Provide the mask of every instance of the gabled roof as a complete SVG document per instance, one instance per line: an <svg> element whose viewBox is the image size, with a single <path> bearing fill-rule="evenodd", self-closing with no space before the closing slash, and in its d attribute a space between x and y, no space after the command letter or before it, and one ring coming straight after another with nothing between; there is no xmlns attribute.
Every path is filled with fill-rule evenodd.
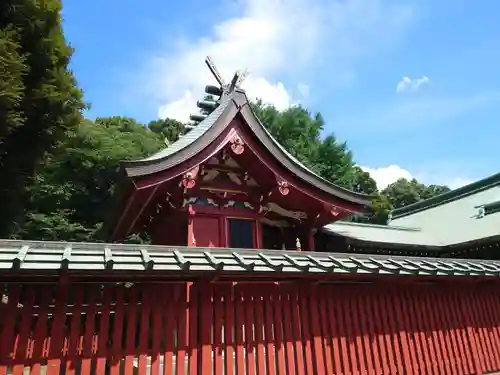
<svg viewBox="0 0 500 375"><path fill-rule="evenodd" d="M369 255L361 255L351 256L347 254L246 249L198 248L92 243L79 243L6 240L0 242L0 275L12 273L20 274L37 272L54 273L63 270L71 273L93 275L101 273L130 276L131 274L200 276L212 273L217 275L252 274L274 277L281 275L287 276L314 275L321 276L355 274L359 275L438 276L479 276L496 277L500 276L500 261L459 260L455 259Z"/></svg>
<svg viewBox="0 0 500 375"><path fill-rule="evenodd" d="M145 176L172 168L201 152L221 134L238 114L242 116L243 120L259 141L289 172L305 182L318 188L327 194L367 207L371 206L371 196L354 192L331 183L316 174L287 152L271 135L256 116L252 110L245 92L240 89L236 89L231 92L223 94L218 107L192 130L165 149L145 159L136 161L127 162L123 165L127 175L131 177Z"/></svg>
<svg viewBox="0 0 500 375"><path fill-rule="evenodd" d="M463 246L472 242L500 237L500 210L482 211L481 208L495 207L500 198L500 173L427 200L410 205L394 211L393 220L386 226L344 222L337 222L326 226L325 231L366 242L377 243L432 247L440 247Z"/></svg>

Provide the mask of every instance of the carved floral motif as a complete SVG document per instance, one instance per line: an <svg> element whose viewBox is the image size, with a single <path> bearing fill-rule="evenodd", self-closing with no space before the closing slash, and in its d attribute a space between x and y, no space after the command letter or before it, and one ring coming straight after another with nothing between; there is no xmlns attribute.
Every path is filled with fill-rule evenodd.
<svg viewBox="0 0 500 375"><path fill-rule="evenodd" d="M231 139L230 141L231 145L231 150L237 155L241 155L244 151L244 143L242 139L241 139L239 135L235 134Z"/></svg>
<svg viewBox="0 0 500 375"><path fill-rule="evenodd" d="M288 182L284 179L282 178L278 178L277 182L278 186L278 191L279 191L281 195L285 196L289 194L290 190Z"/></svg>
<svg viewBox="0 0 500 375"><path fill-rule="evenodd" d="M191 170L183 175L182 184L186 189L191 189L195 187L196 185L196 178L201 167L197 166Z"/></svg>

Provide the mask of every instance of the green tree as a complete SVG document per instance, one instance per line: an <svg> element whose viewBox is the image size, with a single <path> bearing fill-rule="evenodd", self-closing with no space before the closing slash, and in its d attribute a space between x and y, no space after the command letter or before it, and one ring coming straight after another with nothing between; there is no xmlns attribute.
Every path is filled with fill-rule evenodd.
<svg viewBox="0 0 500 375"><path fill-rule="evenodd" d="M72 50L66 42L61 25L61 0L34 1L30 0L2 0L0 4L0 175L0 205L2 212L0 216L0 237L8 236L24 205L27 197L25 186L34 174L38 164L44 153L51 150L64 135L68 131L76 128L81 120L81 111L84 107L81 92L77 87L75 79L68 68Z"/></svg>
<svg viewBox="0 0 500 375"><path fill-rule="evenodd" d="M167 118L168 119L160 119L152 121L148 123L148 128L153 132L161 135L164 139L166 144L170 144L178 140L180 136L186 133L186 129L184 124L176 120Z"/></svg>
<svg viewBox="0 0 500 375"><path fill-rule="evenodd" d="M387 196L391 204L395 208L400 208L417 202L423 200L431 198L434 196L450 191L449 187L438 185L431 185L427 186L419 182L415 179L409 180L402 178L391 184L382 191L383 194Z"/></svg>
<svg viewBox="0 0 500 375"><path fill-rule="evenodd" d="M150 155L164 147L162 135L152 132L148 128L132 119L119 117L99 118L94 121L84 120L74 131L68 132L67 137L58 148L44 158L40 171L28 188L30 198L26 208L24 223L16 229L15 237L27 239L90 241L99 240L99 231L111 208L114 188L119 177L119 164L125 160L138 159Z"/></svg>

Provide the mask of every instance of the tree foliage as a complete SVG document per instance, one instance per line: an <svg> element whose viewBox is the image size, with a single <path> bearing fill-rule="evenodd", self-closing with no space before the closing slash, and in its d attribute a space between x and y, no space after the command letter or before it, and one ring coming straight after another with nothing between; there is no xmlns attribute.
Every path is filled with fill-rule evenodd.
<svg viewBox="0 0 500 375"><path fill-rule="evenodd" d="M81 111L84 105L74 77L68 68L72 50L66 42L61 26L61 0L36 1L30 0L2 0L0 4L0 172L2 176L0 180L0 206L2 210L0 217L0 237L8 234L12 229L12 224L21 210L27 197L25 186L35 171L39 161L47 151L51 151L68 130L76 129L81 120Z"/></svg>
<svg viewBox="0 0 500 375"><path fill-rule="evenodd" d="M118 168L121 161L137 159L150 155L164 147L163 133L155 133L133 119L120 117L99 118L94 121L85 120L73 131L68 133L63 143L43 159L40 170L28 188L29 199L25 207L25 220L19 224L14 233L15 237L34 239L55 240L92 241L99 240L99 231L110 210L114 188L119 178Z"/></svg>
<svg viewBox="0 0 500 375"><path fill-rule="evenodd" d="M412 204L422 200L428 199L434 196L448 192L450 190L447 186L437 185L429 185L427 186L419 182L415 179L409 180L402 178L391 184L382 191L382 194L386 196L393 208L398 208Z"/></svg>

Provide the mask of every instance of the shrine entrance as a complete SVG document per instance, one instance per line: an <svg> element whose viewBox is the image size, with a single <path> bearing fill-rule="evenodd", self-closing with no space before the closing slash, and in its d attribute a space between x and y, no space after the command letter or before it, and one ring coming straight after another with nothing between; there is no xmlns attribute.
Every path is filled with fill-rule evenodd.
<svg viewBox="0 0 500 375"><path fill-rule="evenodd" d="M375 284L332 284L315 286L308 284L241 284L177 283L163 284L149 283L145 284L79 284L60 287L45 285L9 285L2 299L1 310L0 374L95 374L99 375L166 374L252 375L275 374L351 374L362 373L385 374L472 374L500 369L500 299L496 287L462 287L458 289L433 285L379 287Z"/></svg>

